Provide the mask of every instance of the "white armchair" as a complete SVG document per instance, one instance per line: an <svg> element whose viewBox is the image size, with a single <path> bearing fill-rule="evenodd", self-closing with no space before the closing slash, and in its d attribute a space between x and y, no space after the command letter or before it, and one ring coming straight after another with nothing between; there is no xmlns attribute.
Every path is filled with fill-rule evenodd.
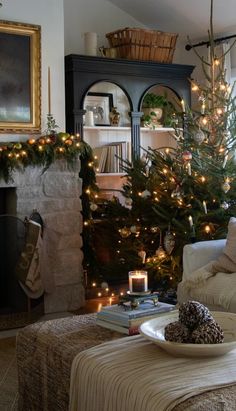
<svg viewBox="0 0 236 411"><path fill-rule="evenodd" d="M196 271L207 265L211 261L216 260L222 253L227 241L224 239L220 240L203 241L192 244L189 244L184 247L183 254L183 277L181 282L178 284L177 295L178 304L190 300L195 300L200 302L207 306L211 309L219 311L225 311L236 312L236 273L228 274L222 273L218 273L214 275L210 275L205 281L189 285L191 280L195 277Z"/></svg>

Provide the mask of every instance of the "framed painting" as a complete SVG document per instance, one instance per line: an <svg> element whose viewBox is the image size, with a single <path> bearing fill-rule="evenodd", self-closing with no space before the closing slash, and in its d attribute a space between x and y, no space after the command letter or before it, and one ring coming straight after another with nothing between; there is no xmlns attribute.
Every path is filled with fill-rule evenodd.
<svg viewBox="0 0 236 411"><path fill-rule="evenodd" d="M40 132L41 124L41 26L5 21L0 21L0 116L0 133L35 133Z"/></svg>
<svg viewBox="0 0 236 411"><path fill-rule="evenodd" d="M84 109L88 111L92 111L94 114L94 121L95 125L108 126L110 126L109 118L109 114L113 106L113 94L111 93L89 92L88 92L85 98L84 107Z"/></svg>

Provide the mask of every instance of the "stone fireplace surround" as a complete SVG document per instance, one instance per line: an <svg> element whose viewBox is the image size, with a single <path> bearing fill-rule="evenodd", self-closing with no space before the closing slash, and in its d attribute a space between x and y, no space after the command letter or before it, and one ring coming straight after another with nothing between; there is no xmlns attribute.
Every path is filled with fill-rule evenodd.
<svg viewBox="0 0 236 411"><path fill-rule="evenodd" d="M46 264L47 269L48 283L53 284L50 291L44 294L44 312L47 313L59 312L78 309L85 304L85 295L83 283L83 271L82 264L83 254L81 250L82 244L82 239L81 234L83 225L81 212L82 206L80 197L82 192L82 182L79 177L80 163L79 159L72 172L68 167L66 161L62 160L58 160L53 164L43 173L42 167L27 167L23 172L15 171L13 175L13 182L7 183L0 179L0 188L15 188L15 198L9 206L9 212L24 220L25 216L29 217L33 210L37 210L43 218L46 235L43 236L43 241L46 241Z"/></svg>

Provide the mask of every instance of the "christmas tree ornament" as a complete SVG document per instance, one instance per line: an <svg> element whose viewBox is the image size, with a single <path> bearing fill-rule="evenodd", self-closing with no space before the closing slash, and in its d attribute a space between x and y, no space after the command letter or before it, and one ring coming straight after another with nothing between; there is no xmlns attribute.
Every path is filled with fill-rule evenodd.
<svg viewBox="0 0 236 411"><path fill-rule="evenodd" d="M185 161L190 161L192 158L192 153L189 151L184 151L182 154L182 159Z"/></svg>
<svg viewBox="0 0 236 411"><path fill-rule="evenodd" d="M140 226L132 225L130 228L130 232L134 234L140 233L140 228L141 230Z"/></svg>
<svg viewBox="0 0 236 411"><path fill-rule="evenodd" d="M165 250L169 256L172 252L174 248L175 244L175 238L173 234L168 230L165 235L163 241Z"/></svg>
<svg viewBox="0 0 236 411"><path fill-rule="evenodd" d="M229 208L229 204L225 201L221 204L221 208L224 208L222 209L227 210Z"/></svg>
<svg viewBox="0 0 236 411"><path fill-rule="evenodd" d="M158 226L152 226L151 228L150 226L150 230L152 233L156 233L160 230Z"/></svg>
<svg viewBox="0 0 236 411"><path fill-rule="evenodd" d="M205 135L203 131L199 128L199 129L193 136L194 141L198 144L200 144L204 141L205 137Z"/></svg>
<svg viewBox="0 0 236 411"><path fill-rule="evenodd" d="M95 203L91 203L90 205L90 209L93 211L96 211L98 207Z"/></svg>
<svg viewBox="0 0 236 411"><path fill-rule="evenodd" d="M132 198L129 197L125 199L125 204L127 207L131 207L133 202Z"/></svg>
<svg viewBox="0 0 236 411"><path fill-rule="evenodd" d="M144 198L150 197L151 195L150 191L148 191L147 189L142 192L141 193L141 197Z"/></svg>
<svg viewBox="0 0 236 411"><path fill-rule="evenodd" d="M131 235L130 229L125 226L126 227L124 227L120 229L119 228L119 232L122 238L126 238L130 235Z"/></svg>
<svg viewBox="0 0 236 411"><path fill-rule="evenodd" d="M229 180L225 180L223 184L222 185L222 190L225 192L223 193L227 193L230 189L231 187L228 181Z"/></svg>
<svg viewBox="0 0 236 411"><path fill-rule="evenodd" d="M144 250L140 250L138 253L138 255L141 259L142 260L142 264L145 264L146 258L146 252Z"/></svg>

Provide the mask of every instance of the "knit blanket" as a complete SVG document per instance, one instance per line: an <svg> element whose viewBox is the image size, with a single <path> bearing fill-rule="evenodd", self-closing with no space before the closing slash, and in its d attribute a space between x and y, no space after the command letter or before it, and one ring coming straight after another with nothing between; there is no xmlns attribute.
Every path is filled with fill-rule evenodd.
<svg viewBox="0 0 236 411"><path fill-rule="evenodd" d="M70 394L70 411L158 411L171 411L179 404L189 398L208 391L223 387L229 386L236 383L236 349L224 356L207 358L180 358L171 356L152 343L140 336L135 336L109 342L87 350L77 355L72 363ZM224 404L202 409L224 410ZM234 396L234 407L236 404ZM182 408L186 410L191 408ZM236 408L227 408L232 410Z"/></svg>

